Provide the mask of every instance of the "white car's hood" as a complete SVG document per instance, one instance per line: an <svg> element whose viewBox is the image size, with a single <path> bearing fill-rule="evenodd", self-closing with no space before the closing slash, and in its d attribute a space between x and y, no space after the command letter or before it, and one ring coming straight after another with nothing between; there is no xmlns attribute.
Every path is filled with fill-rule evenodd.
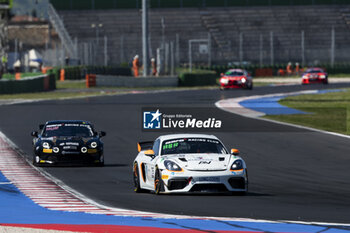
<svg viewBox="0 0 350 233"><path fill-rule="evenodd" d="M208 154L204 153L206 154L189 154L171 155L166 158L171 159L177 163L183 168L193 171L204 171L225 170L228 168L230 160L231 155L229 154Z"/></svg>

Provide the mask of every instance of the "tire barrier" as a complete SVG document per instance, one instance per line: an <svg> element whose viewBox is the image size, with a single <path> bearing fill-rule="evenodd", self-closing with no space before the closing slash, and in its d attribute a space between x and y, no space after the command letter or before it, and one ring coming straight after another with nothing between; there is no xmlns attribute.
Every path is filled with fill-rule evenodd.
<svg viewBox="0 0 350 233"><path fill-rule="evenodd" d="M56 81L54 75L42 75L40 76L32 77L28 78L24 78L20 80L0 80L0 94L17 94L22 93L41 92L45 91L54 90L56 89Z"/></svg>

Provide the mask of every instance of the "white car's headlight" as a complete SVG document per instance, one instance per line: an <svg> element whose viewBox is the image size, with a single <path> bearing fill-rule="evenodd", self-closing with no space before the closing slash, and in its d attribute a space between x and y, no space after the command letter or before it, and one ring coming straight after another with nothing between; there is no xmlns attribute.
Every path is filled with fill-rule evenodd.
<svg viewBox="0 0 350 233"><path fill-rule="evenodd" d="M50 149L50 144L47 142L43 142L42 144L43 148L48 149Z"/></svg>
<svg viewBox="0 0 350 233"><path fill-rule="evenodd" d="M324 75L320 75L321 80L322 79L325 79L327 77Z"/></svg>
<svg viewBox="0 0 350 233"><path fill-rule="evenodd" d="M82 147L81 150L82 153L86 153L88 151L86 147Z"/></svg>
<svg viewBox="0 0 350 233"><path fill-rule="evenodd" d="M182 168L174 162L169 160L165 160L164 163L165 166L167 170L172 171L182 171Z"/></svg>
<svg viewBox="0 0 350 233"><path fill-rule="evenodd" d="M230 170L239 170L243 169L243 161L241 160L236 160L232 165Z"/></svg>
<svg viewBox="0 0 350 233"><path fill-rule="evenodd" d="M97 142L91 142L90 147L92 148L96 148L97 146Z"/></svg>

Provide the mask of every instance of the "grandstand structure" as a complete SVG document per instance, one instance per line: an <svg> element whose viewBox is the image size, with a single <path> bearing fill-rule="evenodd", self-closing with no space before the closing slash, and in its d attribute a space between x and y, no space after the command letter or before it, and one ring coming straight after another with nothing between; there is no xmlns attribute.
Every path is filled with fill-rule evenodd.
<svg viewBox="0 0 350 233"><path fill-rule="evenodd" d="M265 5L244 6L244 4L233 6L228 5L231 1L227 0L219 1L188 1L199 3L191 7L183 6L186 1L176 0L168 1L174 5L170 7L160 7L163 0L151 1L151 8L149 14L150 40L151 55L155 56L156 48L160 47L163 43L173 41L176 45L179 63L188 63L189 46L188 40L208 38L208 32L211 36L212 56L212 64L226 64L230 62L244 61L257 64L262 63L264 64L294 62L304 63L308 65L319 63L329 63L333 53L335 62L345 62L350 60L350 7L345 0L322 0L326 5L312 5L316 0L309 1L310 5L300 5L296 4L285 6L278 4L273 5L277 0L267 0ZM142 46L141 10L135 7L141 6L140 1L135 1L135 6L117 6L122 0L115 1L109 0L110 7L98 7L97 2L100 4L104 1L84 1L85 5L80 8L75 4L80 1L52 1L63 22L65 28L72 39L77 38L79 45L94 42L94 46L78 46L79 54L85 49L96 48L94 62L98 62L99 57L103 57L104 38L108 38L108 65L130 62L134 54L141 54ZM194 50L194 62L203 63L207 61L206 55ZM210 2L221 2L222 6L210 7ZM291 0L288 2L309 2L303 1Z"/></svg>

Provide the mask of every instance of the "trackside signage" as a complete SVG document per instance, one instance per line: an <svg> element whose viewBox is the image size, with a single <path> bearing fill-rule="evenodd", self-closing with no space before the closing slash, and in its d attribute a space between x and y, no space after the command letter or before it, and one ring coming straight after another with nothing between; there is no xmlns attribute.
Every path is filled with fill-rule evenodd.
<svg viewBox="0 0 350 233"><path fill-rule="evenodd" d="M219 117L214 115L209 109L201 108L195 109L171 108L156 108L152 109L146 108L142 108L142 130L147 131L154 131L161 130L165 131L198 130L220 130L223 126L223 122Z"/></svg>

